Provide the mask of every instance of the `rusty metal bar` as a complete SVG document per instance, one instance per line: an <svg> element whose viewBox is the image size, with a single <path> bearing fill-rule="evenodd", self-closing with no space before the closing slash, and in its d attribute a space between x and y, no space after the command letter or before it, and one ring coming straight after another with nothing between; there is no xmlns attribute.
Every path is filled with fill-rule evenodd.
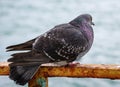
<svg viewBox="0 0 120 87"><path fill-rule="evenodd" d="M32 79L29 83L29 87L48 87L48 77L68 77L83 78L100 78L115 79L120 79L120 65L112 65L96 64L81 64L79 65L78 65L74 67L57 66L50 66L52 65L48 66L50 65L45 66L41 66L37 73L36 73ZM7 75L9 74L9 70L8 63L0 63L0 75Z"/></svg>
<svg viewBox="0 0 120 87"><path fill-rule="evenodd" d="M9 75L9 68L8 64L10 63L7 62L0 62L0 75Z"/></svg>

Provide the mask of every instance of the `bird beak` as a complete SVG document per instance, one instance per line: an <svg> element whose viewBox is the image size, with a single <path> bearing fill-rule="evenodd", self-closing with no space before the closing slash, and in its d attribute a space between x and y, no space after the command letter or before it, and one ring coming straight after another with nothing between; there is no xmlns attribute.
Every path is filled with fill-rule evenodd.
<svg viewBox="0 0 120 87"><path fill-rule="evenodd" d="M94 26L95 25L92 21L91 24L92 25Z"/></svg>

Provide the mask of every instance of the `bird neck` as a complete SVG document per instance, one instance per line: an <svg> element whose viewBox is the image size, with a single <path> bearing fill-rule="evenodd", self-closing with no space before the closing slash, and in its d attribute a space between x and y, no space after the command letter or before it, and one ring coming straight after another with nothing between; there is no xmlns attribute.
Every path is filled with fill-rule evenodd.
<svg viewBox="0 0 120 87"><path fill-rule="evenodd" d="M74 21L69 22L70 24L76 27L78 28L76 29L79 29L87 39L89 41L90 45L92 45L94 36L92 27L90 27L92 26L87 23L85 22L87 21L76 21L72 20Z"/></svg>
<svg viewBox="0 0 120 87"><path fill-rule="evenodd" d="M94 33L92 27L88 24L86 23L85 25L85 23L81 25L80 28L86 37L86 39L87 37L90 44L91 45L92 45L94 37Z"/></svg>

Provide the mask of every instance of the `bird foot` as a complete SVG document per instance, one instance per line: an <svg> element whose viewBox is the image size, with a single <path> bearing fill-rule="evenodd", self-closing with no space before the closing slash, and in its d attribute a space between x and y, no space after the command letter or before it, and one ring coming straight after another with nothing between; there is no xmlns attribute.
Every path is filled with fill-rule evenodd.
<svg viewBox="0 0 120 87"><path fill-rule="evenodd" d="M65 66L71 67L75 67L81 64L78 62L73 62L75 63L70 63Z"/></svg>

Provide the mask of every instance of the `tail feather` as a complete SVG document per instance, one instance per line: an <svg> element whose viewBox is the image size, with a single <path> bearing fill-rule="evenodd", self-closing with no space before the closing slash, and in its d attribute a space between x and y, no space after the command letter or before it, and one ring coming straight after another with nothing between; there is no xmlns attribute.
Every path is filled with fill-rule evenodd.
<svg viewBox="0 0 120 87"><path fill-rule="evenodd" d="M39 68L41 64L45 63L49 63L50 61L51 60L47 57L46 56L45 54L41 53L37 54L39 53L33 53L31 50L30 52L18 53L12 55L12 58L8 59L9 62L13 62L9 65L10 67L10 73L9 77L17 83L17 84L24 85L32 78Z"/></svg>
<svg viewBox="0 0 120 87"><path fill-rule="evenodd" d="M15 84L24 85L34 76L34 75L38 69L40 65L36 65L32 66L11 66L10 69L10 76L9 77L17 83Z"/></svg>
<svg viewBox="0 0 120 87"><path fill-rule="evenodd" d="M33 39L24 43L16 45L10 46L6 48L8 52L9 51L22 51L31 50L27 52L15 53L11 55L13 57L9 59L8 58L8 62L12 62L13 63L9 64L10 68L10 76L9 74L10 79L14 80L17 84L24 85L32 78L39 68L41 64L45 63L49 63L51 61L45 54L41 52L41 53L34 52L32 49L32 46L35 41L36 37L35 39Z"/></svg>
<svg viewBox="0 0 120 87"><path fill-rule="evenodd" d="M27 52L19 53L12 54L12 58L10 58L9 57L8 62L20 63L24 63L23 62L27 64L27 63L31 62L36 63L34 62L38 63L42 63L45 62L46 63L50 61L44 53L35 53L31 51Z"/></svg>
<svg viewBox="0 0 120 87"><path fill-rule="evenodd" d="M34 39L33 39L24 43L16 45L9 46L5 49L7 49L7 51L16 51L27 50L31 50L32 48L32 44L34 43L36 38Z"/></svg>
<svg viewBox="0 0 120 87"><path fill-rule="evenodd" d="M15 53L11 55L12 57L13 58L9 58L8 61L9 62L24 62L30 59L31 59L31 61L35 59L32 57L35 57L35 55L33 55L32 51L27 52ZM37 59L39 59L38 56Z"/></svg>

